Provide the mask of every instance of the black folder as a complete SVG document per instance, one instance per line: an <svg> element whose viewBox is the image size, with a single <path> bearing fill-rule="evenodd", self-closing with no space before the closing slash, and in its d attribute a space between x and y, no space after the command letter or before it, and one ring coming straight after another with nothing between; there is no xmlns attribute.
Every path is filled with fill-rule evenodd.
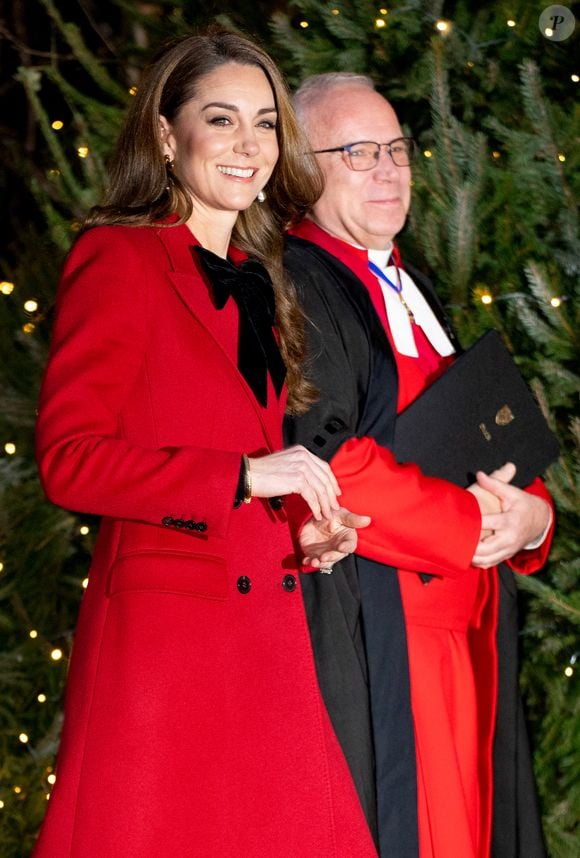
<svg viewBox="0 0 580 858"><path fill-rule="evenodd" d="M399 462L415 462L427 475L443 478L463 487L473 483L476 470L491 472L509 460L518 467L513 484L521 488L527 486L559 456L558 442L498 333L492 330L487 332L470 348L458 357L444 373L397 417L393 452Z"/></svg>

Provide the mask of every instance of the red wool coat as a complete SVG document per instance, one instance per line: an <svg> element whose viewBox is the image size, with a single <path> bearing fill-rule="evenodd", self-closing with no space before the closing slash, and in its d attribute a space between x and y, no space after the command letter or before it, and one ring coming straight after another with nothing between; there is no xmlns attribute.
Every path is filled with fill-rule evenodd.
<svg viewBox="0 0 580 858"><path fill-rule="evenodd" d="M159 228L99 227L82 236L69 258L60 287L54 339L40 401L37 443L41 477L50 500L67 508L104 516L75 637L55 786L34 858L231 858L331 858L371 858L376 855L352 782L319 694L289 529L283 511L276 513L261 499L232 509L242 450L253 455L281 448L282 406L270 388L268 409L260 408L236 367L237 311L232 300L218 313L190 252L193 238L186 226Z"/></svg>

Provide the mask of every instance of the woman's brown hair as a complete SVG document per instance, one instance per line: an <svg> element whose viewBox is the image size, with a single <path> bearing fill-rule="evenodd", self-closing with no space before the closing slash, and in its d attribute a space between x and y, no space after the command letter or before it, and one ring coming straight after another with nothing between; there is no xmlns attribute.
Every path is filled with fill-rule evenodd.
<svg viewBox="0 0 580 858"><path fill-rule="evenodd" d="M186 222L193 211L191 199L175 175L169 176L161 146L159 117L163 114L170 123L174 122L181 108L196 94L203 77L223 65L233 63L260 67L273 89L278 115L277 129L279 157L267 187L265 203L255 202L238 216L232 236L235 245L267 267L274 285L280 346L287 368L288 412L302 414L314 400L317 393L302 373L304 350L303 317L293 288L283 269L283 230L301 220L323 191L322 174L295 117L286 85L274 62L261 48L242 36L216 28L203 34L187 36L165 46L150 64L132 102L111 162L109 186L103 204L92 209L83 224L83 229L105 224L143 225L157 223L177 212L179 224Z"/></svg>

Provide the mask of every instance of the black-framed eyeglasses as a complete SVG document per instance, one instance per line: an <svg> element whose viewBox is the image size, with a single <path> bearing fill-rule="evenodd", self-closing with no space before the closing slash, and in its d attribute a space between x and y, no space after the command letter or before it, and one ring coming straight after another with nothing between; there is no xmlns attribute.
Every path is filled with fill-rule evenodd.
<svg viewBox="0 0 580 858"><path fill-rule="evenodd" d="M379 162L381 148L385 148L395 165L399 167L410 166L415 148L414 138L406 137L400 137L385 143L380 143L369 141L360 141L335 148L320 150L314 150L313 154L318 154L336 152L342 152L351 169L357 171L367 171L373 169Z"/></svg>

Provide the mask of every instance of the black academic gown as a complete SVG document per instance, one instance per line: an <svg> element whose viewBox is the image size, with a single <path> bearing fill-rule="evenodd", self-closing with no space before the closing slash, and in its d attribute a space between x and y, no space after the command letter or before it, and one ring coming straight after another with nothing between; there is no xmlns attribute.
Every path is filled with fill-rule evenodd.
<svg viewBox="0 0 580 858"><path fill-rule="evenodd" d="M418 858L416 771L404 619L398 577L394 569L353 554L334 566L333 574L302 574L301 579L321 690L381 857ZM303 416L285 420L285 439L288 444L300 443L328 462L348 438L368 436L390 449L396 416L398 378L394 354L365 286L341 261L313 243L294 236L288 236L284 266L296 284L307 319L307 372L320 391L318 402ZM498 720L494 750L494 813L491 857L496 858L541 858L545 856L521 702L517 688L517 596L511 570L504 566L500 573L500 602L498 624ZM414 269L406 266L458 352L462 350L430 282Z"/></svg>

